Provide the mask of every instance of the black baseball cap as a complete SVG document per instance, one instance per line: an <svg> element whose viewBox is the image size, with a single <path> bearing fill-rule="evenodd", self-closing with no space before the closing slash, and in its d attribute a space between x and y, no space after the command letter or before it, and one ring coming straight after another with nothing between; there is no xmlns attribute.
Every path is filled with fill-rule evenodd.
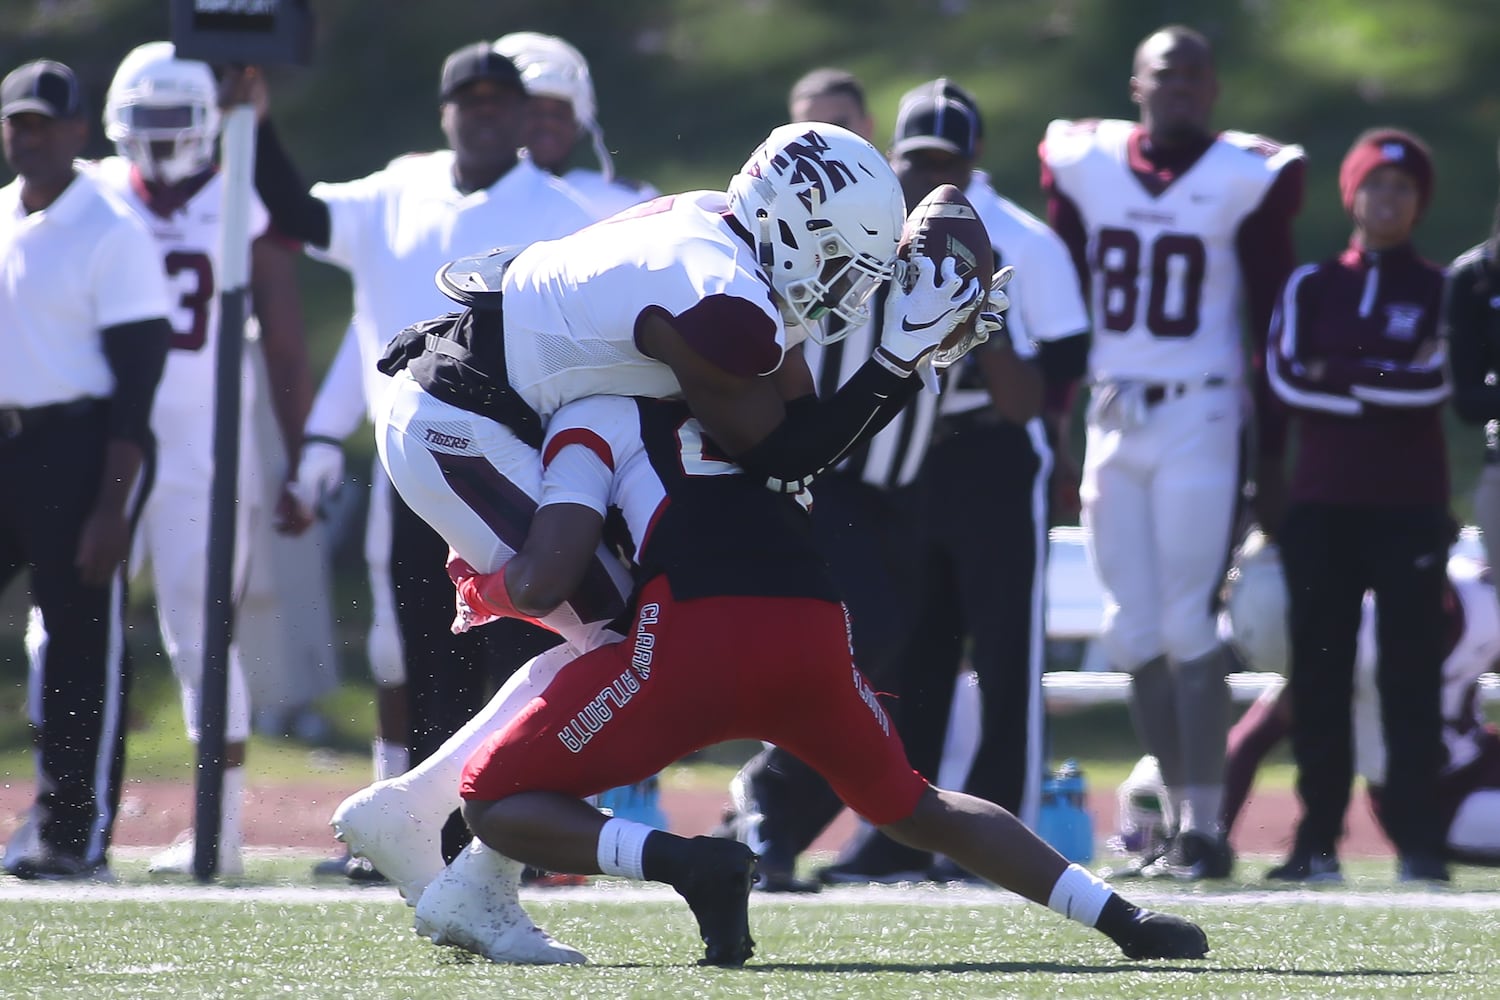
<svg viewBox="0 0 1500 1000"><path fill-rule="evenodd" d="M82 112L82 97L78 82L71 68L58 62L47 60L38 60L19 67L8 74L0 84L0 118L26 113L34 113L57 119L77 118Z"/></svg>
<svg viewBox="0 0 1500 1000"><path fill-rule="evenodd" d="M450 100L455 92L467 84L483 79L492 80L498 84L511 86L524 94L525 88L519 71L511 60L495 52L490 42L476 42L456 50L447 57L443 66L440 87L440 99L445 102Z"/></svg>
<svg viewBox="0 0 1500 1000"><path fill-rule="evenodd" d="M939 149L967 158L975 156L983 131L982 119L972 95L946 78L939 78L908 91L901 99L894 131L892 153L896 155L919 149Z"/></svg>

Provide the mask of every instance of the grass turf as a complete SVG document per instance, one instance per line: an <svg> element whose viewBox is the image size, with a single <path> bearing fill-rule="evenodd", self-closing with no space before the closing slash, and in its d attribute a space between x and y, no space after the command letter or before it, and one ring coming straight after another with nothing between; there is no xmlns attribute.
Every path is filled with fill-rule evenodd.
<svg viewBox="0 0 1500 1000"><path fill-rule="evenodd" d="M1500 971L1491 960L1500 896L1500 874L1469 868L1458 873L1466 891L1421 892L1393 888L1388 865L1355 865L1347 891L1265 893L1246 883L1201 889L1132 885L1123 891L1202 922L1214 947L1208 962L1130 963L1104 938L1003 893L971 890L835 890L807 900L755 896L751 909L758 956L743 970L698 969L695 927L684 905L668 893L577 891L529 894L529 907L542 925L590 956L590 966L569 968L504 967L421 941L410 932L410 911L385 890L308 892L305 859L256 857L239 889L197 890L185 879L166 897L150 895L138 859L121 863L122 888L91 900L62 885L25 890L15 880L1 880L0 961L0 996L9 997L459 997L1140 997L1435 997L1500 995Z"/></svg>

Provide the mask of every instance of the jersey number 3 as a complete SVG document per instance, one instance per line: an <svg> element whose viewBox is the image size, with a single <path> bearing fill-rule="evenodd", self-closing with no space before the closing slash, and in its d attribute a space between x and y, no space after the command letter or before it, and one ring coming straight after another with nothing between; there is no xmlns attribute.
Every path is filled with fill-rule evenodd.
<svg viewBox="0 0 1500 1000"><path fill-rule="evenodd" d="M208 256L200 252L173 250L166 255L164 265L167 276L175 281L180 274L189 273L192 278L191 287L180 295L178 306L189 314L189 327L185 331L174 324L170 344L171 349L190 351L200 351L206 345L209 313L215 292L213 268Z"/></svg>
<svg viewBox="0 0 1500 1000"><path fill-rule="evenodd" d="M1144 326L1154 337L1186 339L1198 331L1207 250L1197 236L1177 233L1162 233L1149 246L1149 271ZM1141 325L1140 308L1142 249L1141 236L1130 230L1104 227L1099 231L1094 266L1100 285L1100 306L1104 329L1124 334Z"/></svg>

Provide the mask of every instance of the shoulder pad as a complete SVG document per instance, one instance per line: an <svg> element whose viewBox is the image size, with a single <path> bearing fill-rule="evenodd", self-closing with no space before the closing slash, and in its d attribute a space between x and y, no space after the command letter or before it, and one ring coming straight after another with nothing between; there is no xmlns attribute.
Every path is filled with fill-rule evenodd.
<svg viewBox="0 0 1500 1000"><path fill-rule="evenodd" d="M1235 148L1254 155L1265 161L1267 166L1274 170L1278 170L1292 160L1304 158L1303 148L1294 144L1284 144L1263 135L1230 130L1220 133L1219 138Z"/></svg>
<svg viewBox="0 0 1500 1000"><path fill-rule="evenodd" d="M501 308L501 292L504 274L509 264L524 248L520 246L510 246L495 249L483 254L462 257L443 265L435 274L435 283L445 296L470 308L478 310L497 310Z"/></svg>

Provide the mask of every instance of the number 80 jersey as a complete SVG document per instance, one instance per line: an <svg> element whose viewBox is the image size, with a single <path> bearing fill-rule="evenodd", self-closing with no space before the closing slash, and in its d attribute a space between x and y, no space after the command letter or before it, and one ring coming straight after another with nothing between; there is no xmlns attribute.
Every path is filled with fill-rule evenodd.
<svg viewBox="0 0 1500 1000"><path fill-rule="evenodd" d="M1151 184L1151 166L1138 160L1139 124L1120 120L1055 121L1048 127L1041 154L1055 193L1075 203L1087 234L1088 292L1095 334L1089 362L1095 379L1190 380L1212 375L1238 380L1244 372L1241 319L1244 291L1236 243L1242 222L1258 208L1284 166L1304 156L1299 146L1281 146L1259 136L1233 131L1222 132L1196 162L1166 184Z"/></svg>

